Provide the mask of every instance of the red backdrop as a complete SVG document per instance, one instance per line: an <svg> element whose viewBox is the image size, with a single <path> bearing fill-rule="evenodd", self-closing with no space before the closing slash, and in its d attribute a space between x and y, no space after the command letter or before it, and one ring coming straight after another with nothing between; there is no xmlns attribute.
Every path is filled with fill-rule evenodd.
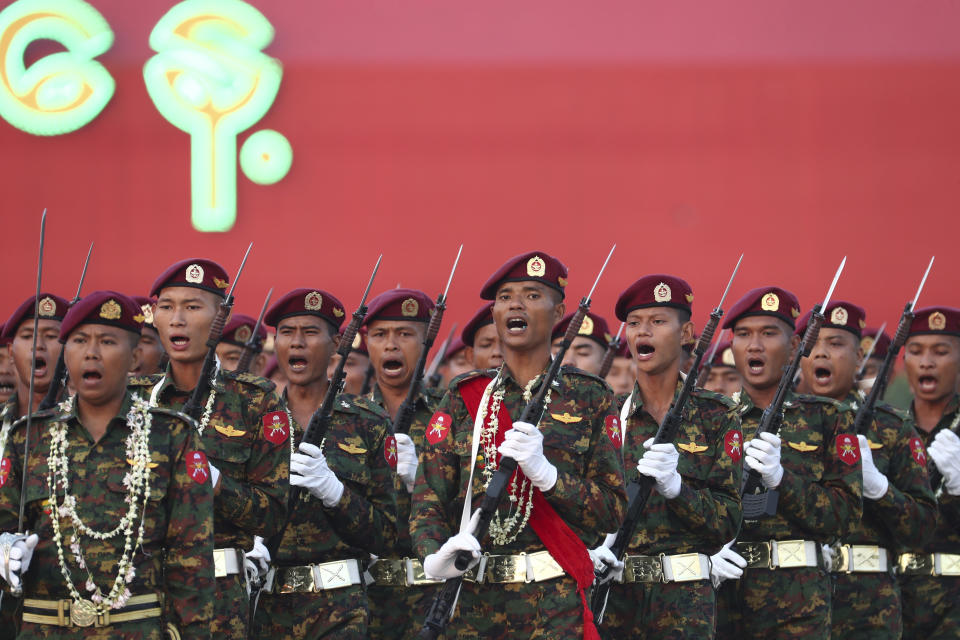
<svg viewBox="0 0 960 640"><path fill-rule="evenodd" d="M462 323L479 304L477 293L486 276L509 256L534 247L555 254L571 267L570 300L583 296L612 242L619 247L595 297L596 311L610 315L617 293L643 273L666 271L687 277L696 291L695 315L700 322L713 306L739 253L747 254L732 296L768 282L796 290L806 308L821 296L843 254L850 257L836 294L867 306L869 323L894 322L932 253L939 256L921 303L958 303L954 282L960 196L960 41L953 32L960 9L952 2L847 1L698 3L596 2L486 2L254 0L277 30L268 52L285 63L281 89L269 114L237 140L265 127L278 130L292 142L295 157L289 176L273 186L257 186L238 173L238 223L228 234L199 234L189 224L189 137L162 119L149 99L142 78L150 31L171 1L93 1L117 34L113 48L99 59L117 81L116 96L90 125L70 135L39 139L0 121L2 317L33 290L40 210L49 208L44 287L71 297L89 241L97 241L86 289L113 288L144 294L159 271L179 258L202 255L221 261L232 273L249 241L256 243L238 292L238 309L255 315L267 288L327 287L353 307L378 253L385 255L375 293L399 284L439 294L459 242L466 246L451 294L449 318Z"/></svg>

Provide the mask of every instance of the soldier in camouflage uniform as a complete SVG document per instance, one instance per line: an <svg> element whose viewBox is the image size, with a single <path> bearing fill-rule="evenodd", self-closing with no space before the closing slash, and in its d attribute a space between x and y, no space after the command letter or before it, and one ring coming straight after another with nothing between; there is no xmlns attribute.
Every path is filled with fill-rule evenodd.
<svg viewBox="0 0 960 640"><path fill-rule="evenodd" d="M900 638L902 631L900 592L893 571L896 550L911 544L923 546L932 534L937 512L936 501L929 486L922 446L910 417L879 401L866 432L858 435L863 471L864 512L861 521L833 547L832 638ZM863 355L860 347L861 329L865 324L865 312L861 307L845 301L832 301L824 311L825 321L810 356L802 361L803 379L813 394L838 400L854 415L864 398L855 388L854 379ZM796 333L802 336L809 320L809 312L798 323Z"/></svg>
<svg viewBox="0 0 960 640"><path fill-rule="evenodd" d="M503 362L503 356L499 340L492 316L492 304L488 303L478 310L464 328L461 334L462 341L466 345L467 357L473 364L473 368L479 370L494 369L500 367Z"/></svg>
<svg viewBox="0 0 960 640"><path fill-rule="evenodd" d="M904 638L929 640L960 637L960 501L960 445L955 434L960 423L960 397L956 391L960 375L960 310L941 306L916 311L904 349L904 361L909 383L915 394L910 410L929 461L943 474L943 481L932 487L939 502L939 519L935 524L932 517L922 524L933 530L933 537L909 542L898 560L899 576L903 605ZM923 447L915 455L923 457Z"/></svg>
<svg viewBox="0 0 960 640"><path fill-rule="evenodd" d="M16 391L17 385L17 378L16 371L12 357L9 353L8 347L13 339L2 338L4 325L0 324L0 405L4 404L13 396Z"/></svg>
<svg viewBox="0 0 960 640"><path fill-rule="evenodd" d="M221 339L217 347L217 355L224 370L229 371L236 370L245 351L247 342L253 334L253 330L256 326L256 319L244 314L232 313L221 335ZM262 348L268 334L265 327L261 324L257 331L260 348L253 353L248 372L258 376L262 376L266 363L267 357Z"/></svg>
<svg viewBox="0 0 960 640"><path fill-rule="evenodd" d="M742 378L735 365L732 348L732 343L729 339L718 344L715 349L711 348L712 358L710 365L709 373L705 379L701 378L697 382L702 382L705 389L719 393L729 398L742 389Z"/></svg>
<svg viewBox="0 0 960 640"><path fill-rule="evenodd" d="M320 289L296 289L281 297L266 314L265 323L276 328L276 349L279 365L285 369L288 381L284 396L291 415L292 443L300 443L296 454L292 447L291 485L304 487L268 572L253 621L254 637L302 639L331 638L360 640L368 637L367 597L362 578L369 554L382 554L393 548L396 538L396 509L392 469L386 460L388 421L384 412L367 399L340 393L320 446L302 442L304 430L323 401L328 389L327 365L340 340L338 330L345 315L342 304L332 295ZM264 566L272 560L260 541L247 556Z"/></svg>
<svg viewBox="0 0 960 640"><path fill-rule="evenodd" d="M213 490L208 466L192 421L167 409L153 408L126 389L128 375L141 325L134 317L140 310L133 300L113 291L93 292L67 312L62 328L67 369L78 393L53 410L37 416L30 431L24 528L34 533L9 551L12 562L0 568L9 585L15 586L23 577L23 622L18 638L100 638L161 639L171 624L183 638L209 638L214 595L213 548ZM0 532L17 530L26 430L23 421L10 432L3 460L8 472L0 478ZM48 474L54 478L55 495L51 495Z"/></svg>
<svg viewBox="0 0 960 640"><path fill-rule="evenodd" d="M492 639L530 637L545 639L597 637L586 598L594 573L587 548L599 543L602 533L616 529L624 516L625 496L619 448L620 436L612 391L600 378L565 366L549 388L544 409L537 425L517 421L550 364L550 332L563 315L567 267L543 252L529 252L510 260L485 283L480 297L494 301L493 315L506 362L498 371L472 372L454 380L429 425L417 475L411 526L415 547L429 576L445 579L463 574L453 566L458 550L468 550L480 559L480 544L473 535L477 520L469 514L478 504L502 454L517 460L519 466L482 545L485 553L463 584L447 637Z"/></svg>
<svg viewBox="0 0 960 640"><path fill-rule="evenodd" d="M167 357L158 333L153 323L153 300L145 296L131 296L140 307L143 320L143 328L137 350L137 357L134 367L130 372L132 376L147 376L160 373L166 368Z"/></svg>
<svg viewBox="0 0 960 640"><path fill-rule="evenodd" d="M743 525L734 547L729 543L712 558L714 581L743 576L724 584L718 596L718 638L829 638L831 581L822 563L821 545L834 541L852 530L862 515L860 454L856 436L850 432L853 417L831 399L789 393L784 404L782 425L778 434L755 435L764 409L772 401L785 366L801 340L792 334L800 311L795 295L776 286L751 290L731 308L724 326L732 330L735 363L744 380L744 389L735 397L745 440L744 463L762 476L764 490L776 489L779 495L775 516L749 518L745 496Z"/></svg>
<svg viewBox="0 0 960 640"><path fill-rule="evenodd" d="M621 584L612 584L600 631L608 638L644 637L649 638L712 638L715 630L715 597L709 574L709 557L736 534L741 516L739 490L741 482L742 435L732 401L720 395L698 389L693 392L684 409L680 430L674 442L653 445L653 438L684 383L680 376L681 345L694 333L691 319L692 290L685 281L672 275L646 275L622 293L616 305L617 318L626 323L625 340L639 368L633 392L622 400L621 421L624 438L623 455L628 479L638 473L656 479L657 484L628 547L624 566L609 549L615 533L594 551L595 559L617 567Z"/></svg>
<svg viewBox="0 0 960 640"><path fill-rule="evenodd" d="M395 433L395 451L387 451L388 460L395 469L394 484L396 491L398 515L398 538L394 549L380 557L369 570L377 582L369 587L372 638L383 639L414 638L436 593L436 585L424 577L421 563L414 554L410 538L411 493L417 466L417 452L424 449L427 424L439 399L421 385L413 421L408 434ZM422 290L394 289L378 296L371 301L365 321L367 345L374 372L374 383L368 398L394 419L409 392L414 368L421 352L424 336L434 304Z"/></svg>
<svg viewBox="0 0 960 640"><path fill-rule="evenodd" d="M598 375L601 369L605 354L612 337L605 319L589 311L584 319L580 329L566 353L564 359L563 364L578 368L591 374ZM570 322L576 312L574 311L566 315L554 328L552 332L553 349L557 350Z"/></svg>
<svg viewBox="0 0 960 640"><path fill-rule="evenodd" d="M858 381L858 385L865 395L869 392L891 344L891 339L886 332L881 333L878 328L868 328L863 329L860 344L860 348L864 354L870 353L870 357L863 364L863 377Z"/></svg>
<svg viewBox="0 0 960 640"><path fill-rule="evenodd" d="M201 439L209 459L215 487L214 533L217 588L212 631L217 638L246 639L248 634L249 596L248 578L244 570L244 551L252 547L255 534L267 538L278 531L285 515L289 468L289 420L283 404L270 381L247 373L237 374L219 370L213 380L211 392L203 400L204 411L198 423ZM157 300L154 310L154 322L170 358L168 369L163 376L131 379L131 386L157 406L178 410L186 403L198 381L207 348L206 343L211 325L228 284L228 276L220 266L210 260L192 259L173 264L157 279L150 292Z"/></svg>
<svg viewBox="0 0 960 640"><path fill-rule="evenodd" d="M16 420L28 412L29 382L32 370L34 373L34 409L38 408L49 388L62 346L59 340L61 322L68 309L68 302L59 296L41 292L40 299L37 338L36 360L32 351L34 310L37 306L35 297L31 296L18 307L3 326L0 337L6 344L0 347L6 357L8 353L15 372L15 391L4 402L0 408L1 433L9 433ZM20 618L19 606L21 601L0 592L0 640L9 640L15 638ZM0 460L7 454L0 446ZM0 475L5 472L0 465ZM0 443L5 439L0 434Z"/></svg>

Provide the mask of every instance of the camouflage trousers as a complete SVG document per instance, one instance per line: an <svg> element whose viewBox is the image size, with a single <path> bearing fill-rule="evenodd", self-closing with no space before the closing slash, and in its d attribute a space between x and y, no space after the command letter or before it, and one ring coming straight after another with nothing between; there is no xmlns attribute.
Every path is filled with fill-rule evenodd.
<svg viewBox="0 0 960 640"><path fill-rule="evenodd" d="M609 640L640 637L654 639L713 638L715 629L715 593L709 580L691 582L613 584L611 588L600 632L602 637Z"/></svg>
<svg viewBox="0 0 960 640"><path fill-rule="evenodd" d="M15 598L8 593L0 592L0 640L13 640L16 636L19 625L20 615L19 606L23 600Z"/></svg>
<svg viewBox="0 0 960 640"><path fill-rule="evenodd" d="M214 605L214 613L211 625L212 636L219 639L242 640L247 640L249 619L249 597L247 593L245 574L235 574L215 579L216 591Z"/></svg>
<svg viewBox="0 0 960 640"><path fill-rule="evenodd" d="M478 640L517 640L524 639L547 640L575 640L583 636L583 605L572 577L563 577L538 583L480 584L464 581L455 615L451 621L446 635L450 638Z"/></svg>
<svg viewBox="0 0 960 640"><path fill-rule="evenodd" d="M768 638L814 640L830 638L831 624L831 586L829 576L820 568L748 569L740 580L723 582L717 596L717 639Z"/></svg>
<svg viewBox="0 0 960 640"><path fill-rule="evenodd" d="M367 599L362 586L356 586L314 593L261 594L252 625L252 638L261 638L269 640L303 640L325 638L333 638L345 640L363 640L367 638Z"/></svg>
<svg viewBox="0 0 960 640"><path fill-rule="evenodd" d="M861 639L865 640L900 639L903 629L901 611L900 590L895 578L888 573L833 573L831 577L833 584L831 623L832 629L831 638L849 640Z"/></svg>
<svg viewBox="0 0 960 640"><path fill-rule="evenodd" d="M900 585L903 607L903 639L937 640L948 638L960 638L960 577L919 576L900 576Z"/></svg>
<svg viewBox="0 0 960 640"><path fill-rule="evenodd" d="M375 640L402 640L416 638L421 628L439 587L434 585L406 587L382 586L372 585L367 588L370 612L369 637Z"/></svg>

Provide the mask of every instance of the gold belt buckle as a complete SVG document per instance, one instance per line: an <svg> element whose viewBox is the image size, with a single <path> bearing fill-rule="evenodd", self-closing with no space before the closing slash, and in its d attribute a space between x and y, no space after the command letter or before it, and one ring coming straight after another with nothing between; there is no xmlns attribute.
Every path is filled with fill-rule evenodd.
<svg viewBox="0 0 960 640"><path fill-rule="evenodd" d="M226 562L226 554L225 549L215 549L213 553L215 578L227 577Z"/></svg>
<svg viewBox="0 0 960 640"><path fill-rule="evenodd" d="M807 567L806 546L804 540L789 540L787 541L777 542L777 565L782 568L788 568Z"/></svg>
<svg viewBox="0 0 960 640"><path fill-rule="evenodd" d="M406 573L403 560L399 559L379 558L369 569L370 572L378 586L404 586L406 583ZM422 574L422 564L420 570Z"/></svg>
<svg viewBox="0 0 960 640"><path fill-rule="evenodd" d="M689 553L669 556L664 556L665 562L669 562L674 582L683 582L703 579L705 576L702 575L700 557L699 553Z"/></svg>
<svg viewBox="0 0 960 640"><path fill-rule="evenodd" d="M662 563L659 557L641 556L626 556L624 560L625 565L623 574L625 583L638 582L663 582L663 572Z"/></svg>
<svg viewBox="0 0 960 640"><path fill-rule="evenodd" d="M940 575L947 576L960 576L960 555L955 554L940 553Z"/></svg>
<svg viewBox="0 0 960 640"><path fill-rule="evenodd" d="M275 588L276 592L282 594L312 592L316 590L316 586L314 577L312 567L308 566L297 566L293 567L286 567L278 569L276 577L277 582Z"/></svg>
<svg viewBox="0 0 960 640"><path fill-rule="evenodd" d="M932 555L928 554L924 554L902 553L898 559L898 564L899 572L906 575L935 575L935 569Z"/></svg>
<svg viewBox="0 0 960 640"><path fill-rule="evenodd" d="M563 569L550 554L549 551L545 551L536 552L528 555L529 564L533 574L532 582L540 582L553 579L561 576L565 573Z"/></svg>
<svg viewBox="0 0 960 640"><path fill-rule="evenodd" d="M404 558L403 560L404 570L408 560L412 570L412 582L408 577L407 581L408 585L416 585L437 584L441 581L432 580L426 577L422 563L419 559L411 558Z"/></svg>
<svg viewBox="0 0 960 640"><path fill-rule="evenodd" d="M349 586L351 585L351 580L348 561L342 560L319 564L314 566L315 583L318 589L336 589Z"/></svg>
<svg viewBox="0 0 960 640"><path fill-rule="evenodd" d="M880 550L879 546L871 545L850 545L850 554L849 563L845 565L847 571L864 571L877 572L881 571L880 560Z"/></svg>
<svg viewBox="0 0 960 640"><path fill-rule="evenodd" d="M739 542L735 544L736 552L742 556L747 562L747 568L752 569L756 569L760 568L767 569L772 569L770 544L766 542Z"/></svg>
<svg viewBox="0 0 960 640"><path fill-rule="evenodd" d="M70 601L70 620L73 626L82 627L91 627L98 619L97 607L91 601L84 599Z"/></svg>
<svg viewBox="0 0 960 640"><path fill-rule="evenodd" d="M526 560L526 553L521 553L517 555L511 555L489 556L487 561L485 581L497 583L515 583L527 581Z"/></svg>

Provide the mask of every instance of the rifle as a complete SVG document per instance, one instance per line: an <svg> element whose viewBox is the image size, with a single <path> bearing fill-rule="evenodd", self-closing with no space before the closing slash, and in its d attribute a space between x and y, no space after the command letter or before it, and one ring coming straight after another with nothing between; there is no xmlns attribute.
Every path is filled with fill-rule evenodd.
<svg viewBox="0 0 960 640"><path fill-rule="evenodd" d="M887 324L885 321L878 330L876 335L864 357L861 365L855 378L855 381L860 382L863 378L868 362L875 350L880 338L883 334Z"/></svg>
<svg viewBox="0 0 960 640"><path fill-rule="evenodd" d="M611 249L589 293L581 300L577 311L571 319L559 348L541 382L537 392L521 412L519 421L535 424L539 422L545 407L546 395L559 372L564 355L575 338L590 307L592 295L615 249L615 244ZM503 455L498 469L490 480L481 503L479 521L474 534L478 541L485 538L491 521L497 510L502 496L507 490L511 478L518 466L516 460ZM463 580L462 576L447 579L440 588L431 606L418 638L429 640L434 640L439 637L451 617ZM455 565L459 570L466 571L474 559L470 552L462 551L456 556ZM471 486L465 499L470 500Z"/></svg>
<svg viewBox="0 0 960 640"><path fill-rule="evenodd" d="M217 363L216 350L221 338L223 329L228 319L234 303L233 293L253 244L251 241L246 251L236 275L226 296L219 306L217 313L212 322L206 343L208 350L203 362L200 375L197 384L181 410L184 414L199 422L204 410L204 403L211 389Z"/></svg>
<svg viewBox="0 0 960 640"><path fill-rule="evenodd" d="M376 263L358 307L340 339L337 353L341 356L330 380L320 407L312 415L302 437L302 441L317 446L322 442L328 429L336 398L342 388L345 376L344 369L347 357L351 350L353 341L367 313L366 301L378 271L382 258L382 253ZM291 486L287 501L287 507L282 524L277 533L265 542L271 558L276 558L276 553L291 518L292 513L302 494L303 488Z"/></svg>
<svg viewBox="0 0 960 640"><path fill-rule="evenodd" d="M427 380L426 385L429 388L435 388L439 386L442 376L439 371L439 367L445 359L450 345L457 329L458 325L454 323L447 337L442 344L440 349L432 361L425 375Z"/></svg>
<svg viewBox="0 0 960 640"><path fill-rule="evenodd" d="M254 356L261 352L262 344L258 334L261 327L265 313L268 308L270 300L272 296L273 288L271 288L267 295L250 337L243 346L243 352L238 362L235 372L240 373L249 371Z"/></svg>
<svg viewBox="0 0 960 640"><path fill-rule="evenodd" d="M43 411L52 408L57 402L67 379L64 350L61 349L49 387L45 396L38 407L38 411ZM92 252L95 243L91 242L84 264L75 296L68 305L68 309L80 300L82 288Z"/></svg>
<svg viewBox="0 0 960 640"><path fill-rule="evenodd" d="M912 301L906 304L902 313L896 332L886 355L875 379L870 392L858 409L855 418L853 428L854 433L865 436L873 420L875 407L877 402L881 399L886 387L886 382L901 349L904 344L913 319L917 301L925 283L933 263L933 257L931 260ZM883 326L877 335L882 334ZM876 344L876 339L870 349Z"/></svg>
<svg viewBox="0 0 960 640"><path fill-rule="evenodd" d="M713 311L696 344L693 353L694 361L677 397L662 421L654 438L654 444L669 443L675 439L681 426L683 411L696 385L700 364L723 315L723 304L740 266L743 256L741 255L734 269L718 305ZM654 478L638 474L628 485L627 492L629 499L626 516L616 534L610 550L619 561L623 558L631 541L647 503L654 490L656 482ZM611 584L608 578L613 569L612 566L606 565L596 572L597 579L591 600L591 608L594 613L595 624L599 625L602 621ZM633 402L631 397L626 402Z"/></svg>
<svg viewBox="0 0 960 640"><path fill-rule="evenodd" d="M708 355L705 357L698 375L698 380L703 380L705 384L713 367L713 361L720 344L722 343L724 334L727 329L722 329L712 347Z"/></svg>
<svg viewBox="0 0 960 640"><path fill-rule="evenodd" d="M417 361L411 380L407 395L397 412L392 425L392 432L406 434L408 433L416 412L416 402L423 380L423 372L427 355L435 340L441 324L446 305L446 297L460 258L463 244L461 244L445 288L438 298L434 308L423 340L422 349Z"/></svg>
<svg viewBox="0 0 960 640"><path fill-rule="evenodd" d="M802 358L807 357L816 343L824 318L822 310L826 308L845 265L846 257L844 257L835 275L822 304L815 305L800 345L781 377L773 399L770 404L763 412L755 436L765 433L777 434L783 422L783 407L787 394L791 389ZM741 489L741 497L743 509L743 519L758 519L775 515L777 511L778 493L776 489L763 490L762 479L759 473L746 466Z"/></svg>
<svg viewBox="0 0 960 640"><path fill-rule="evenodd" d="M601 378L606 378L621 346L621 335L626 324L622 321L616 335L609 341L597 376Z"/></svg>

